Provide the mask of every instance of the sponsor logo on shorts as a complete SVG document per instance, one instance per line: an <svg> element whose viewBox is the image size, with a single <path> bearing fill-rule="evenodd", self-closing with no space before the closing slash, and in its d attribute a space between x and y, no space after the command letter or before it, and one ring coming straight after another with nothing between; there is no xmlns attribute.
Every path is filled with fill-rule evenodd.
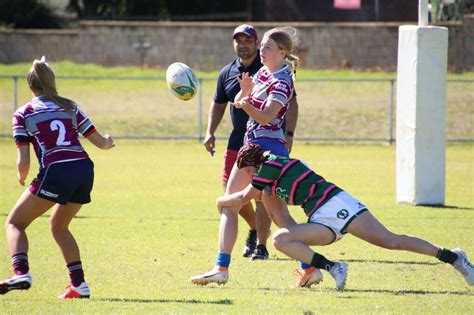
<svg viewBox="0 0 474 315"><path fill-rule="evenodd" d="M337 212L337 217L340 219L344 219L342 220L348 219L346 218L350 215L349 214L348 210L344 209L341 210Z"/></svg>
<svg viewBox="0 0 474 315"><path fill-rule="evenodd" d="M46 191L43 189L41 189L40 192L40 194L53 198L58 198L58 194L53 193Z"/></svg>

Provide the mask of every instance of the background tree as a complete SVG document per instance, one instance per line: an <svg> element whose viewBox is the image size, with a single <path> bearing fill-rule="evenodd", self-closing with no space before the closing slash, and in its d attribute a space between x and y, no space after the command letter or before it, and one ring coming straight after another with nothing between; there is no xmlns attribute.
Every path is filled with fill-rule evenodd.
<svg viewBox="0 0 474 315"><path fill-rule="evenodd" d="M36 0L0 0L0 24L8 27L19 28L59 28L64 25L64 21L53 13L52 9L46 5Z"/></svg>

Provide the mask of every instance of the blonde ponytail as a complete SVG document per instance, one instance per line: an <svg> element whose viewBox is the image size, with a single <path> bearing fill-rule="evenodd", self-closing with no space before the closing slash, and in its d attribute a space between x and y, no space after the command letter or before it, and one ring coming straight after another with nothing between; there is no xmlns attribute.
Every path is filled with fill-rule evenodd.
<svg viewBox="0 0 474 315"><path fill-rule="evenodd" d="M285 50L288 52L285 58L290 65L293 71L293 79L296 80L296 71L298 64L299 58L292 53L299 44L298 33L297 29L292 27L278 27L270 30L265 33L264 36L267 36L275 41L280 49Z"/></svg>
<svg viewBox="0 0 474 315"><path fill-rule="evenodd" d="M75 102L67 98L61 96L57 93L55 81L55 76L53 71L46 62L43 57L41 60L34 60L31 68L27 78L28 83L31 90L36 94L40 94L44 95L49 99L72 115L74 116L77 105Z"/></svg>
<svg viewBox="0 0 474 315"><path fill-rule="evenodd" d="M293 71L293 80L296 80L296 73L299 60L299 59L297 56L290 53L286 58L286 59L290 64Z"/></svg>

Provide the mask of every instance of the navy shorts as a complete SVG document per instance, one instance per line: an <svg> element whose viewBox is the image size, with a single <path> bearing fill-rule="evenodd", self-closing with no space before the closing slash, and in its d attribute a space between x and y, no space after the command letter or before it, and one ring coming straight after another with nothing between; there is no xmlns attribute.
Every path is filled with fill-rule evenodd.
<svg viewBox="0 0 474 315"><path fill-rule="evenodd" d="M94 163L89 159L82 159L80 160L51 164L33 180L29 187L29 191L41 198L65 205L69 202L81 204L85 204L91 202L90 194L92 190L94 178Z"/></svg>

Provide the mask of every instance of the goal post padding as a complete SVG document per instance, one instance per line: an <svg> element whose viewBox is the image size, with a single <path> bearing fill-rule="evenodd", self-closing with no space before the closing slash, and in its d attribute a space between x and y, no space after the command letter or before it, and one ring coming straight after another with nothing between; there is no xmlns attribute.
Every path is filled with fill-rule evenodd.
<svg viewBox="0 0 474 315"><path fill-rule="evenodd" d="M445 201L445 129L448 29L443 27L405 25L399 28L397 87L396 156L396 197L398 203L408 203L416 205L443 205Z"/></svg>

